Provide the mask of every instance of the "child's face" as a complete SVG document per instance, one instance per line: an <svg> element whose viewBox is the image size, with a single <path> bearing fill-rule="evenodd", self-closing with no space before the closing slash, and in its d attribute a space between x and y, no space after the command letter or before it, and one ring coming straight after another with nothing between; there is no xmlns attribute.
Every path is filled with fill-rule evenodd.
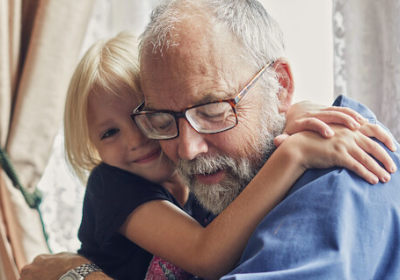
<svg viewBox="0 0 400 280"><path fill-rule="evenodd" d="M130 117L132 110L138 105L136 99L126 90L117 96L112 94L101 92L97 92L89 96L88 105L88 122L90 139L96 148L103 162L136 174L154 182L162 182L169 178L174 170L174 167L169 160L161 153L161 149L157 141L147 139L140 131Z"/></svg>

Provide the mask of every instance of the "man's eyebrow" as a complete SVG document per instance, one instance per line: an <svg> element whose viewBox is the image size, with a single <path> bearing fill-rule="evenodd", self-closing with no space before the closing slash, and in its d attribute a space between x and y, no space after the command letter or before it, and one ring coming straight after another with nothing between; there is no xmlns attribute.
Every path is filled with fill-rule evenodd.
<svg viewBox="0 0 400 280"><path fill-rule="evenodd" d="M145 111L155 111L157 110L153 108L152 109L151 102L149 106L144 100L144 102L142 110Z"/></svg>
<svg viewBox="0 0 400 280"><path fill-rule="evenodd" d="M199 104L204 103L216 101L229 98L229 97L226 96L229 95L225 92L219 91L217 95L216 92L206 94L200 101Z"/></svg>
<svg viewBox="0 0 400 280"><path fill-rule="evenodd" d="M216 92L211 92L206 94L200 99L196 102L187 106L183 109L190 107L207 103L221 100L230 99L232 98L232 93L228 93L221 90L217 92L220 94L216 94ZM151 103L146 103L145 101L143 108L143 110L148 111L158 111L162 110L169 111L175 111L173 110L163 108L161 109L156 109L153 107Z"/></svg>

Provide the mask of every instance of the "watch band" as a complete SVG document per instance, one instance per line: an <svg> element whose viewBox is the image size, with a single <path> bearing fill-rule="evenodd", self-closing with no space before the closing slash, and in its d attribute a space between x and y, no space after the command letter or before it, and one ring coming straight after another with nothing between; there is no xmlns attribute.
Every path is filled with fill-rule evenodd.
<svg viewBox="0 0 400 280"><path fill-rule="evenodd" d="M83 264L73 269L78 273L78 274L85 278L87 275L93 272L100 271L102 271L100 267L93 263L89 263L91 264Z"/></svg>
<svg viewBox="0 0 400 280"><path fill-rule="evenodd" d="M83 280L87 277L86 276L93 272L100 271L102 271L98 266L92 263L90 264L83 264L68 271L58 279L61 280Z"/></svg>

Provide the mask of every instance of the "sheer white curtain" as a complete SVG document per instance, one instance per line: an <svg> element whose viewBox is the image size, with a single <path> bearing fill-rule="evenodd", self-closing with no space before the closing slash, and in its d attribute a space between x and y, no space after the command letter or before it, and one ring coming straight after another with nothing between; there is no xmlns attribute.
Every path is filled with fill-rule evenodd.
<svg viewBox="0 0 400 280"><path fill-rule="evenodd" d="M380 121L390 128L397 140L400 140L400 126L399 122L400 114L400 0L387 0L383 1L367 0L333 0L334 45L335 49L334 65L335 81L335 95L345 94L358 100L365 104L374 111Z"/></svg>

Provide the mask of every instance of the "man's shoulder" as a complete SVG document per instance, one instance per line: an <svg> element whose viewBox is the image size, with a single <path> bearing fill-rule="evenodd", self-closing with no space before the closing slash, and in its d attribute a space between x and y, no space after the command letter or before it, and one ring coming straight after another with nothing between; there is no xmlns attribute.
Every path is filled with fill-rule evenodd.
<svg viewBox="0 0 400 280"><path fill-rule="evenodd" d="M391 180L387 183L370 184L354 173L344 168L331 168L329 169L311 169L304 173L294 185L286 196L262 221L253 234L242 256L239 266L223 279L246 279L253 276L257 279L346 279L357 277L361 279L370 279L373 274L379 279L400 279L400 269L397 265L400 261L400 244L397 239L400 228L400 171L391 174ZM359 112L371 122L380 125L375 116L367 107L342 95L335 102L335 106L349 107ZM396 142L397 152L392 152L385 148L398 167L400 167L400 146Z"/></svg>
<svg viewBox="0 0 400 280"><path fill-rule="evenodd" d="M386 207L391 201L396 200L397 206L400 202L400 171L398 170L391 174L391 180L386 183L379 183L375 185L370 184L353 172L348 169L337 167L326 169L311 169L305 172L293 186L287 196L288 199L293 195L301 195L304 193L305 199L319 203L323 201L322 196L327 193L330 193L330 196L326 203L332 202L336 200L341 201L350 202L356 200L358 196L359 198L357 207L367 206L371 198L381 202L380 198L387 201L382 207ZM357 102L340 96L341 105L347 105L351 104L351 108L358 108L361 113L371 121L376 121L374 116L367 107ZM387 152L397 166L400 168L400 145L395 141L398 150L394 152L391 151L381 143L375 139ZM337 208L343 206L343 202L338 203L333 203L332 207ZM391 199L387 200L388 195ZM376 124L381 125L378 121Z"/></svg>
<svg viewBox="0 0 400 280"><path fill-rule="evenodd" d="M343 95L339 95L335 100L332 105L334 106L351 108L359 113L369 120L370 122L375 123L377 119L375 114L365 105L355 100Z"/></svg>
<svg viewBox="0 0 400 280"><path fill-rule="evenodd" d="M293 222L297 220L302 220L311 224L315 223L315 227L324 226L328 228L336 227L344 222L348 220L349 214L354 221L370 221L374 224L381 222L390 217L386 214L390 212L400 217L400 171L398 170L392 174L390 182L372 185L351 171L339 167L326 169L311 169L305 172L297 181L293 186L285 198L264 220L274 222L281 223L284 217ZM376 120L372 112L365 106L351 99L341 96L336 100L334 105L350 107L359 111L362 115L370 120ZM400 146L396 141L397 151L393 153L380 143L392 158L397 166L400 167ZM375 221L381 217L381 221ZM267 224L271 225L268 221Z"/></svg>
<svg viewBox="0 0 400 280"><path fill-rule="evenodd" d="M391 181L384 184L370 185L355 174L345 169L333 168L328 170L310 170L298 181L286 198L277 205L264 219L255 230L242 256L240 264L226 279L250 279L244 276L261 277L252 279L353 279L353 275L359 279L370 279L370 275L381 275L376 279L384 279L388 275L400 276L400 269L394 264L400 262L400 245L398 241L398 233L400 229L400 176L398 170L392 177ZM387 269L392 271L388 274L383 270Z"/></svg>
<svg viewBox="0 0 400 280"><path fill-rule="evenodd" d="M303 201L307 201L311 204L324 204L329 205L331 209L336 209L341 212L346 204L354 204L356 208L370 207L371 203L376 206L380 203L380 207L385 208L390 207L392 202L398 205L400 202L400 172L398 171L392 174L390 182L372 185L356 174L344 168L332 168L328 169L313 169L309 170L297 181L288 194L285 200L289 200L301 198ZM397 153L397 157L393 157L397 165L400 166L399 158Z"/></svg>

